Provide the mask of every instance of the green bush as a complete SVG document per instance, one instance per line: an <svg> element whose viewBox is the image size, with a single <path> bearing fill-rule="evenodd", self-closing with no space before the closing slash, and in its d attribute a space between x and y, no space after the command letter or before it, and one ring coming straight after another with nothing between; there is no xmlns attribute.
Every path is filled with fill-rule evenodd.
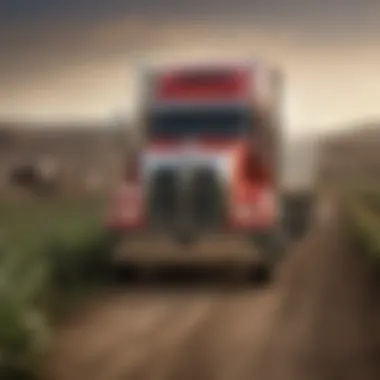
<svg viewBox="0 0 380 380"><path fill-rule="evenodd" d="M90 228L87 226L73 225L72 226L49 240L45 251L47 256L46 259L50 266L51 286L58 292L73 290L93 279L97 279L101 278L106 274L108 261L109 246L105 235L100 228Z"/></svg>
<svg viewBox="0 0 380 380"><path fill-rule="evenodd" d="M375 265L380 265L380 214L378 209L370 206L365 197L360 194L351 194L346 196L345 203L346 216L350 229L351 235L365 252L367 253L370 260L374 261Z"/></svg>
<svg viewBox="0 0 380 380"><path fill-rule="evenodd" d="M57 311L57 306L64 306L73 298L104 278L107 274L108 254L110 247L110 241L102 229L100 221L101 202L93 200L76 202L47 202L0 204L0 379L32 378L38 371L39 366L49 346L50 324Z"/></svg>
<svg viewBox="0 0 380 380"><path fill-rule="evenodd" d="M1 306L0 311L0 374L3 373L4 378L25 377L31 377L38 372L39 366L48 348L49 342L49 327L44 314L28 308L21 304L15 302L8 297L0 297Z"/></svg>

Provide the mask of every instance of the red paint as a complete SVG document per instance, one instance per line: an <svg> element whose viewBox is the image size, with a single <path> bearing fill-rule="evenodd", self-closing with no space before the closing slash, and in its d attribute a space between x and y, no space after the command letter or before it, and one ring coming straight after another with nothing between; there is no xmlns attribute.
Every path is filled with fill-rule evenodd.
<svg viewBox="0 0 380 380"><path fill-rule="evenodd" d="M191 147L195 152L225 155L231 155L232 172L228 186L228 219L226 228L231 230L258 229L268 227L273 221L273 212L261 201L262 194L268 189L272 187L270 171L258 157L249 157L248 142L244 139L237 139L213 137L201 137L191 141ZM250 99L252 103L259 102L259 89L253 91L252 72L248 69L240 67L225 67L217 68L204 66L200 68L185 68L164 73L158 75L154 85L153 93L154 101L164 104L174 101L184 102L233 101ZM139 229L144 228L144 206L141 195L137 161L125 175L125 180L130 184L135 184L135 193L128 191L125 187L121 187L112 199L108 222L109 227L115 229ZM181 153L188 148L189 141L182 138L153 138L147 142L141 153L163 154L168 153ZM252 217L244 220L237 217L235 212L238 207L255 207L255 212ZM133 207L137 215L133 218L127 218L123 212Z"/></svg>
<svg viewBox="0 0 380 380"><path fill-rule="evenodd" d="M121 184L111 198L110 206L107 217L107 228L114 230L127 230L136 229L142 227L144 223L144 207L142 199L141 189L139 184L128 183L130 184ZM133 216L128 216L127 213L132 213Z"/></svg>
<svg viewBox="0 0 380 380"><path fill-rule="evenodd" d="M195 150L199 148L199 152L205 152L219 154L231 154L231 172L227 203L228 210L227 230L265 229L273 222L273 212L263 204L261 197L266 190L271 188L270 179L264 168L254 161L247 167L247 160L251 158L247 155L248 147L245 141L213 138L194 141ZM136 230L144 227L144 205L142 201L139 183L129 181L129 185L121 185L113 197L108 220L109 228L116 230ZM184 140L166 139L153 141L147 146L147 150L151 153L183 152L184 146ZM256 210L250 219L239 219L234 212L240 207L246 208L252 207ZM136 218L126 218L124 212L131 208L136 212Z"/></svg>
<svg viewBox="0 0 380 380"><path fill-rule="evenodd" d="M228 207L228 227L231 229L253 229L264 228L272 223L272 212L266 207L262 201L262 194L272 187L269 172L258 156L255 159L255 152L250 151L247 144L239 152L231 180ZM238 208L253 208L254 212L251 217L244 220L237 217L235 213Z"/></svg>
<svg viewBox="0 0 380 380"><path fill-rule="evenodd" d="M202 69L197 71L190 72L182 71L177 71L160 75L156 83L156 87L154 92L154 96L157 101L168 101L172 100L179 101L187 100L190 101L195 100L199 101L216 100L232 100L244 98L248 96L250 89L249 71L244 69L226 69L221 70L219 75L215 73L215 70Z"/></svg>

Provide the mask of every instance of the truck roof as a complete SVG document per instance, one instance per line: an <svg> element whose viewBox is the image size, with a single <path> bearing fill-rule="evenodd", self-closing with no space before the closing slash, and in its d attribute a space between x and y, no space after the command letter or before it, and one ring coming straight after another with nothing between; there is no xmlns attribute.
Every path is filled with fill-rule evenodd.
<svg viewBox="0 0 380 380"><path fill-rule="evenodd" d="M225 69L250 70L255 68L268 70L270 71L275 69L275 67L266 62L256 59L250 60L199 60L189 61L191 60L165 62L157 63L152 63L144 65L144 70L153 72L158 75L170 72L183 71L195 71L206 68L213 69Z"/></svg>

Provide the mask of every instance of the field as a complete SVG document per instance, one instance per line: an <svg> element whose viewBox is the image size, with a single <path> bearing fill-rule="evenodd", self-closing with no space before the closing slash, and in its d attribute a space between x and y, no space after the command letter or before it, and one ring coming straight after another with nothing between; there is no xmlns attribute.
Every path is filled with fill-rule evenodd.
<svg viewBox="0 0 380 380"><path fill-rule="evenodd" d="M332 185L333 200L329 206L339 218L317 217L311 224L311 232L290 252L279 271L279 276L271 288L264 291L227 289L214 284L200 289L162 288L157 283L153 289L113 289L109 297L97 296L97 301L88 310L77 303L108 280L108 253L112 241L102 231L101 224L105 203L101 198L77 197L69 199L26 198L0 201L0 379L32 378L49 372L48 380L112 380L126 377L157 380L195 378L208 380L258 378L266 380L277 380L286 373L285 377L294 380L321 378L369 379L378 380L380 376L378 361L380 306L378 300L378 281L372 282L372 275L380 265L380 186L375 184L365 188L346 185L357 171L347 167L341 174L339 187ZM307 199L302 197L288 200L298 205L299 216L304 212ZM335 178L335 155L326 160L330 176ZM89 169L94 165L92 147L87 162ZM67 321L64 312L74 310L74 319ZM288 221L297 229L297 217ZM62 162L67 162L68 153L63 155ZM57 137L57 152L62 139ZM84 179L79 172L73 178ZM70 157L75 167L77 158Z"/></svg>
<svg viewBox="0 0 380 380"><path fill-rule="evenodd" d="M349 226L353 239L353 243L358 245L362 251L366 253L369 259L373 264L376 267L380 266L380 193L379 186L371 186L369 187L352 189L347 191L342 194L345 212L344 216Z"/></svg>
<svg viewBox="0 0 380 380"><path fill-rule="evenodd" d="M101 230L101 224L105 203L103 199L83 199L60 199L62 200L30 199L3 202L0 206L1 247L0 306L0 339L1 345L0 378L30 378L37 377L46 362L46 355L55 341L56 327L55 322L64 320L63 312L75 306L75 300L79 300L107 279L107 255L111 243ZM361 251L363 257L367 255L378 265L380 257L378 211L379 198L377 190L345 190L341 204L344 223L351 231L349 240L344 243L339 240L340 248L350 243L351 249ZM332 244L331 238L318 236L314 238L316 247L321 244L323 239L329 239L325 244ZM304 254L311 250L307 242ZM120 321L115 324L115 328L124 324ZM281 285L285 289L292 285L290 284ZM315 277L310 272L310 278Z"/></svg>
<svg viewBox="0 0 380 380"><path fill-rule="evenodd" d="M119 287L77 310L76 315L61 326L47 370L50 380L117 380L122 379L169 380L192 379L209 380L256 379L267 380L290 379L294 380L315 379L378 380L380 375L379 349L380 339L379 333L380 305L378 294L379 284L374 277L366 257L366 250L359 246L348 229L352 219L346 219L336 193L324 199L325 212L318 212L309 233L289 251L280 267L274 282L267 288L231 286L216 279L204 282L178 283L174 287L164 283L142 284L126 288Z"/></svg>
<svg viewBox="0 0 380 380"><path fill-rule="evenodd" d="M41 357L45 352L45 345L49 343L48 337L50 325L58 314L67 307L69 303L99 280L105 268L107 250L105 245L106 241L101 229L101 222L104 201L97 199L50 200L22 199L24 200L1 202L0 207L0 265L0 376L13 376L17 373L32 373L37 370Z"/></svg>

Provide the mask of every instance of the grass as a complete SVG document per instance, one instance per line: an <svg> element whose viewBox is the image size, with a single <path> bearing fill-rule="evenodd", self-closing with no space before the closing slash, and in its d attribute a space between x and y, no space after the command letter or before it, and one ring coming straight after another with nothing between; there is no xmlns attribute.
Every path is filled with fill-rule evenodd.
<svg viewBox="0 0 380 380"><path fill-rule="evenodd" d="M363 250L367 253L369 258L375 266L380 268L380 187L377 189L373 188L369 189L368 188L347 192L344 196L344 201L346 216L352 236L359 246Z"/></svg>
<svg viewBox="0 0 380 380"><path fill-rule="evenodd" d="M103 232L101 224L104 202L98 199L52 200L35 200L26 199L18 201L0 202L0 378L33 378L38 372L39 364L48 350L49 344L50 326L54 319L70 301L101 280L106 273L110 241Z"/></svg>

